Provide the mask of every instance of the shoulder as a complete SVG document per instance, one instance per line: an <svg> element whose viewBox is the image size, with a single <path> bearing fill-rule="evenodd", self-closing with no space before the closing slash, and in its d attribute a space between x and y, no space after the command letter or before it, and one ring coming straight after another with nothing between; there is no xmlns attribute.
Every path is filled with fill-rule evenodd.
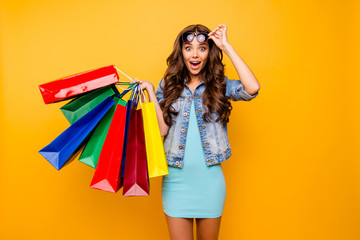
<svg viewBox="0 0 360 240"><path fill-rule="evenodd" d="M164 86L165 81L163 77L159 82L158 84L158 88L159 87L163 88Z"/></svg>
<svg viewBox="0 0 360 240"><path fill-rule="evenodd" d="M156 94L155 92L158 102L160 103L163 99L163 93L164 83L164 79L161 79L158 84L156 91Z"/></svg>

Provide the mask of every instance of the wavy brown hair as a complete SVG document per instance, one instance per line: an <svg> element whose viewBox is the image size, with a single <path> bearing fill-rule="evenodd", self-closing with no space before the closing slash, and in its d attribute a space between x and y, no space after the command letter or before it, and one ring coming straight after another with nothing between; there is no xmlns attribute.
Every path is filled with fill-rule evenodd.
<svg viewBox="0 0 360 240"><path fill-rule="evenodd" d="M206 64L199 74L206 88L202 96L203 103L205 110L203 116L204 122L211 122L211 114L215 112L219 115L216 121L220 121L225 123L229 121L229 118L232 107L230 101L225 97L226 87L224 80L224 65L222 62L223 54L222 52L211 39L208 40L209 48L209 52ZM210 33L211 31L203 25L198 24L196 25L191 25L183 29L178 35L175 41L172 53L170 55L166 60L168 67L164 75L163 96L164 98L160 105L163 111L164 119L167 125L171 126L173 122L172 117L178 114L172 106L171 106L174 101L178 99L185 86L184 78L188 84L191 81L189 72L183 60L181 35L187 32L203 32Z"/></svg>

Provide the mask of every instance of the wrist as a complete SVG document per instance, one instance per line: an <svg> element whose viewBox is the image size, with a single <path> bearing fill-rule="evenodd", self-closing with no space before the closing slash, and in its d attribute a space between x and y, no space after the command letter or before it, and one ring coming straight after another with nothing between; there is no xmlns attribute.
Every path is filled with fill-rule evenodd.
<svg viewBox="0 0 360 240"><path fill-rule="evenodd" d="M155 98L156 99L157 99L155 91L147 91L147 93L149 98L149 102L153 102Z"/></svg>
<svg viewBox="0 0 360 240"><path fill-rule="evenodd" d="M146 90L149 95L151 95L149 94L155 95L155 89L153 85L154 84L151 84L150 82L144 86L144 90Z"/></svg>
<svg viewBox="0 0 360 240"><path fill-rule="evenodd" d="M228 55L229 53L229 51L230 53L233 49L232 45L231 45L228 43L224 45L223 50L225 53L226 54Z"/></svg>
<svg viewBox="0 0 360 240"><path fill-rule="evenodd" d="M151 92L155 93L155 89L153 84L149 82L150 83L146 86L146 90L149 92Z"/></svg>

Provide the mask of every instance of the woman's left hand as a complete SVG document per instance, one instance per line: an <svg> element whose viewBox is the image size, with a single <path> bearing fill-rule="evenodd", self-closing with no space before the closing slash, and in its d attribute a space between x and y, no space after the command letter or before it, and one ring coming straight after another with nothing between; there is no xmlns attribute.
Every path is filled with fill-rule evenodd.
<svg viewBox="0 0 360 240"><path fill-rule="evenodd" d="M227 38L227 27L225 24L221 24L208 34L209 38L213 40L217 47L224 51L225 49L229 44Z"/></svg>

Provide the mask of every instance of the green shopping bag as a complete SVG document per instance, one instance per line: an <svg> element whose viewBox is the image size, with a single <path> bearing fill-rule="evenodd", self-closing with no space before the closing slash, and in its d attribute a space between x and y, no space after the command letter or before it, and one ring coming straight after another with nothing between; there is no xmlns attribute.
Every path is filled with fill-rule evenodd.
<svg viewBox="0 0 360 240"><path fill-rule="evenodd" d="M109 96L113 96L115 94L120 94L115 86L116 85L109 85L85 94L73 100L62 107L60 109L69 122L72 124L94 108L106 98Z"/></svg>
<svg viewBox="0 0 360 240"><path fill-rule="evenodd" d="M119 104L125 107L127 103L121 98L131 89L127 89L121 94L114 98L115 102L116 102L100 122L88 142L84 150L80 156L79 161L84 163L94 168L96 168L100 155L103 146L109 129L111 123L117 106Z"/></svg>

